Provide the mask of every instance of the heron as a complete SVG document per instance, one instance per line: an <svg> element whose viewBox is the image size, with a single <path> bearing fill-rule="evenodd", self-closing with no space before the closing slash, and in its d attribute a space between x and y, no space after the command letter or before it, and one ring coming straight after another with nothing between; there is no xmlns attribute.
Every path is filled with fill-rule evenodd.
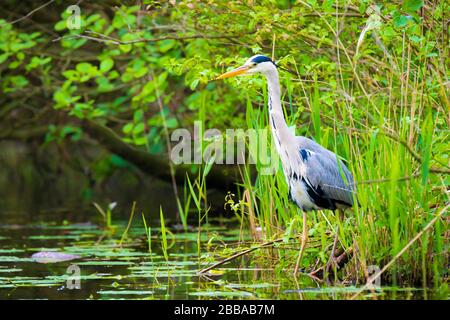
<svg viewBox="0 0 450 320"><path fill-rule="evenodd" d="M334 211L340 211L353 206L355 189L353 176L341 159L334 153L309 138L302 136L296 136L288 127L284 114L281 102L281 90L279 80L278 68L274 61L265 55L253 55L241 66L225 73L216 78L217 80L242 75L262 74L266 79L268 90L268 103L269 121L273 139L282 164L283 171L289 191L288 197L302 212L302 226L301 245L294 271L294 276L297 272L308 240L307 217L307 212L311 211L328 209ZM336 232L332 253L333 258L338 233Z"/></svg>

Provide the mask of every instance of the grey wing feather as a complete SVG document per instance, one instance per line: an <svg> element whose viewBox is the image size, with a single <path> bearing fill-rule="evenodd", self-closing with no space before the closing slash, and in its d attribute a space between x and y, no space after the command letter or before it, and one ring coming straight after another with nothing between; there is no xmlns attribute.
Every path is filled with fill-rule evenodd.
<svg viewBox="0 0 450 320"><path fill-rule="evenodd" d="M350 205L353 205L353 194L355 191L353 176L343 162L337 158L335 154L310 139L303 137L298 137L298 150L304 149L309 150L307 157L303 159L306 167L306 178L311 185L316 190L321 189L327 198Z"/></svg>

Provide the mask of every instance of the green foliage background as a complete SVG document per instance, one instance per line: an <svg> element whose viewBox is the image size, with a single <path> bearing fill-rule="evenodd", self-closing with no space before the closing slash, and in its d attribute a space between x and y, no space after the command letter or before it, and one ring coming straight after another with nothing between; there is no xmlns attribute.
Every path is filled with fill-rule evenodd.
<svg viewBox="0 0 450 320"><path fill-rule="evenodd" d="M297 134L309 136L346 159L360 184L358 194L361 206L346 222L341 241L358 250L352 271L364 275L370 263L383 264L400 251L449 200L449 73L449 3L445 1L406 0L402 1L320 1L231 0L223 1L143 1L139 4L114 1L81 4L81 29L68 31L67 22L71 13L66 11L67 2L55 1L58 17L49 12L35 12L32 22L23 20L11 23L11 19L0 20L0 138L26 139L44 133L46 144L85 139L82 124L87 119L115 130L125 142L154 154L166 153L164 122L170 131L176 128L192 128L194 120L200 120L206 128L266 128L265 93L262 77L240 78L227 83L210 81L229 67L238 65L255 53L274 54L278 64L289 71L281 71L283 96L288 122L297 126ZM391 278L439 282L446 274L445 267L448 256L448 218L443 216L432 231L427 232L400 261ZM255 185L244 181L247 190L253 187L257 201L249 201L248 206L258 212L259 224L274 228L267 236L276 236L276 226L284 226L292 221L296 209L285 201L286 188L281 173L274 178L260 178ZM312 236L325 235L327 224L320 215L311 220ZM326 235L321 251L326 253L329 242ZM7 1L5 7L14 12L14 1ZM277 212L276 216L267 216L268 212ZM101 176L102 169L93 163Z"/></svg>

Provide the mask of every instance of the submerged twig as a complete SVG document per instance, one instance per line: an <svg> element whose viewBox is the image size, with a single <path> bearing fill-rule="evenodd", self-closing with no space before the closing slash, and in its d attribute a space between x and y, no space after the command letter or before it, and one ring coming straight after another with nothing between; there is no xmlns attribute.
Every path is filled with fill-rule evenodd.
<svg viewBox="0 0 450 320"><path fill-rule="evenodd" d="M258 246L253 247L242 251L235 254L225 259L215 263L212 265L199 271L198 274L203 274L217 267L235 259L239 257L247 254L256 250L272 245L276 243L281 242L285 239L284 238L280 238L278 239L266 242Z"/></svg>
<svg viewBox="0 0 450 320"><path fill-rule="evenodd" d="M198 274L203 274L219 266L224 264L237 258L245 255L256 250L271 246L271 245L285 241L285 237L281 238L280 238L266 242L263 243L259 245L239 252L225 259L215 263L212 265L199 271ZM295 236L290 238L289 240L296 239L300 237L301 237L301 233Z"/></svg>
<svg viewBox="0 0 450 320"><path fill-rule="evenodd" d="M273 244L283 242L286 238L279 238L274 240L263 243L259 245L239 252L227 258L217 262L208 267L198 271L198 275L203 275L209 271L215 268L238 258L254 251L273 245ZM336 258L336 262L340 268L347 263L352 253L352 248L348 249L350 250L344 252ZM305 274L317 280L319 280L314 274L310 273L311 274ZM301 237L301 233L289 239L295 239ZM317 271L322 270L319 268Z"/></svg>

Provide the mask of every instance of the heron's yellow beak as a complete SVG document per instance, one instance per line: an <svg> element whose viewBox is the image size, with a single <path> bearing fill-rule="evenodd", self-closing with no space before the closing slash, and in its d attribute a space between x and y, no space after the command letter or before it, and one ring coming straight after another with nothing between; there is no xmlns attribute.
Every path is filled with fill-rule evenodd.
<svg viewBox="0 0 450 320"><path fill-rule="evenodd" d="M216 78L216 80L228 78L243 74L245 74L250 67L248 66L242 66L240 67L225 73Z"/></svg>

